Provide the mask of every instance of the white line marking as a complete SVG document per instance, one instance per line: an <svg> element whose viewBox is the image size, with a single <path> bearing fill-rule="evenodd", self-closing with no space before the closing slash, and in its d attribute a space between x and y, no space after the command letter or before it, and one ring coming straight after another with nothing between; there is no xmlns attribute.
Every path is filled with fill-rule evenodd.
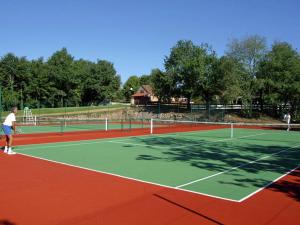
<svg viewBox="0 0 300 225"><path fill-rule="evenodd" d="M262 187L248 195L238 201L238 202L242 202L256 194L269 186L278 181L284 177L291 173L299 168L300 168L300 165L298 165L298 166L291 170L280 176L274 180L270 182L266 185Z"/></svg>
<svg viewBox="0 0 300 225"><path fill-rule="evenodd" d="M148 147L157 148L168 149L174 146L160 146L156 145L140 144L133 143L129 142L115 141L106 141L110 143L115 143L128 145L139 146ZM229 138L212 141L208 141L208 143L214 143L218 142L229 141L235 139L243 139L249 137L258 136L266 134L267 133L259 133L261 134L256 134L244 136L239 137L235 138ZM174 147L174 148L178 149L183 148L196 146L204 144L202 143L195 143L197 144L182 145ZM209 151L213 153L217 153L219 152Z"/></svg>
<svg viewBox="0 0 300 225"><path fill-rule="evenodd" d="M248 165L251 164L253 164L264 159L269 158L272 156L288 151L290 149L294 149L300 147L300 145L298 145L280 151L257 159L240 165L229 169L218 173L213 174L209 176L198 179L181 185L177 186L177 188L181 188L189 185L195 183L212 178L213 177L226 173Z"/></svg>
<svg viewBox="0 0 300 225"><path fill-rule="evenodd" d="M98 139L95 141L87 140L66 142L62 142L58 143L48 146L43 146L44 144L23 145L18 145L21 146L26 146L19 149L17 150L20 151L21 151L29 149L33 149L32 147L36 148L37 149L44 149L51 148L64 147L82 145L87 145L100 143L104 142L116 142L117 144L117 141L107 141L110 140L131 140L135 137L130 137L126 138L114 138ZM259 133L261 134L256 134L250 135L234 138L229 138L213 141L210 142L220 142L235 139L239 139L267 134L268 133ZM203 143L198 143L200 144L184 145L176 147L177 148L182 148L200 145ZM169 135L167 135L155 135L155 137L165 137ZM148 139L154 136L145 136L145 138L139 138L142 139ZM149 146L156 148L154 147L160 148L160 146L150 145ZM72 144L60 144L62 143L74 143ZM128 144L130 143L125 143ZM135 144L130 144L133 145Z"/></svg>
<svg viewBox="0 0 300 225"><path fill-rule="evenodd" d="M234 202L238 202L238 200L231 199L217 196L207 194L199 192L192 191L184 189L182 189L166 185L163 185L158 183L146 181L139 179L128 177L121 175L103 171L99 170L92 169L85 167L78 166L66 163L48 159L43 158L25 154L23 153L17 153L20 155L24 156L41 160L51 162L57 164L61 164L67 166L73 167L79 169L90 171L103 174L110 175L116 177L122 178L124 179L131 180L144 183L162 187L167 188L174 190L178 190L181 191L195 194L200 195L206 196L223 200Z"/></svg>
<svg viewBox="0 0 300 225"><path fill-rule="evenodd" d="M18 154L47 161L51 162L65 165L73 167L87 170L97 172L114 176L123 178L137 181L151 184L168 188L173 189L189 192L197 194L225 200L236 202L240 202L240 200L236 200L207 194L199 192L192 191L184 189L180 188L188 185L181 185L174 187L163 185L156 183L128 177L120 175L102 171L95 170L70 164L60 162L52 160L45 159L40 157L37 157L21 153L18 153ZM123 144L137 145L139 144L134 144L125 142L109 141L106 140L109 139L117 139L115 138L108 138L104 140L102 139L98 139L98 141L88 141L90 140L79 141L73 144L69 144L61 145L61 144L49 146L42 147L41 144L37 144L41 147L37 149L44 148L61 147L78 145L87 144L92 144L104 142L107 142ZM225 141L235 139L241 139L249 137L258 136L267 134L269 133L262 133L258 134L248 135L244 136L235 138L230 138L213 141L210 143ZM199 144L195 144L191 145L179 146L176 148L181 148L193 146L197 145L201 145ZM118 140L132 140L133 137L129 137L127 138L121 138ZM157 137L174 136L169 134L167 135L155 135ZM153 137L154 135L152 136L144 135L146 137L142 139L148 139L149 137ZM161 146L155 146L154 147L161 148L165 148L167 147ZM153 147L154 146L148 145L139 145L142 146L149 146ZM268 158L268 156L263 157L259 159ZM217 175L212 175L208 177L216 176ZM221 171L218 175L222 173L225 173ZM24 148L20 150L25 150L28 148L24 149ZM174 135L178 135L176 132ZM281 151L277 153L275 154L277 154L281 152ZM33 148L29 148L27 149L31 149ZM229 170L233 170L233 167L232 169ZM252 162L248 163L249 164ZM205 178L200 178L203 179Z"/></svg>
<svg viewBox="0 0 300 225"><path fill-rule="evenodd" d="M161 146L155 145L139 144L127 142L117 141L107 141L110 143L114 143L126 145L139 146L147 147L160 148L164 149L169 148L171 147L169 146Z"/></svg>
<svg viewBox="0 0 300 225"><path fill-rule="evenodd" d="M52 144L49 146L43 146L46 144L50 144L48 143L35 144L27 145L29 144L15 146L17 147L21 147L23 148L17 150L20 151L31 149L36 146L38 148L33 148L35 149L39 149L60 147L71 146L91 144L99 143L104 142L110 142L106 140L131 140L134 138L138 138L140 140L148 139L154 137L160 137L177 136L178 134L179 133L175 133L171 134L160 134L144 135L136 136L120 137L116 137L95 139L96 141L89 140L71 141L61 142L53 144ZM213 131L214 130L211 130L207 131L197 131L183 132L186 133L194 133L192 132L199 133L205 133ZM65 143L74 143L72 144L63 144ZM31 147L26 147L26 146L30 146ZM24 149L23 147L24 145L25 147Z"/></svg>

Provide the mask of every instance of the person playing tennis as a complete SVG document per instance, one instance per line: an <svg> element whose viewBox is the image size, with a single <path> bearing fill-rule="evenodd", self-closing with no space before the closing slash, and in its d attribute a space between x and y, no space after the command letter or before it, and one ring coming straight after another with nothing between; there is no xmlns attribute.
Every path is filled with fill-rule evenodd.
<svg viewBox="0 0 300 225"><path fill-rule="evenodd" d="M10 114L8 115L2 125L2 128L4 132L6 139L6 144L4 149L4 153L6 153L10 155L12 155L16 154L16 153L12 151L12 143L13 139L12 135L12 131L13 129L15 135L16 131L16 116L15 116L17 112L17 107L13 107Z"/></svg>
<svg viewBox="0 0 300 225"><path fill-rule="evenodd" d="M284 118L287 124L287 131L289 131L291 126L290 125L291 120L291 116L289 112L284 116Z"/></svg>

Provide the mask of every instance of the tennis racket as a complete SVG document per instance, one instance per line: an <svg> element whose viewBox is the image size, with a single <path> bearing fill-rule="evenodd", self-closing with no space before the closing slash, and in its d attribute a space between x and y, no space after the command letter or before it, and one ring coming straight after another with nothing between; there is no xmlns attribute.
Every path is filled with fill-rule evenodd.
<svg viewBox="0 0 300 225"><path fill-rule="evenodd" d="M16 128L16 134L22 134L23 133L21 128Z"/></svg>

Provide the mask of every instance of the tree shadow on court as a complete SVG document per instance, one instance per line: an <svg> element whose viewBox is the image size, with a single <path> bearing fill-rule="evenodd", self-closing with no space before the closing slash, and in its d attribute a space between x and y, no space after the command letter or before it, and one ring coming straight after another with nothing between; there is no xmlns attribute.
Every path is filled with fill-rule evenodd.
<svg viewBox="0 0 300 225"><path fill-rule="evenodd" d="M259 142L257 145L255 141L218 141L213 142L202 140L194 140L190 138L182 137L169 137L155 137L140 139L136 139L142 141L144 145L152 149L158 146L155 151L150 151L146 154L139 155L135 160L150 160L170 162L174 161L181 162L190 166L209 171L213 174L226 171L226 175L229 175L233 177L230 182L220 180L219 184L229 184L245 188L250 186L260 188L266 186L278 177L293 169L299 164L300 154L299 148L291 148L291 143L273 142ZM281 184L278 182L270 187L274 190L283 192L299 201L300 189L299 184L295 184L291 182L286 182ZM161 154L156 154L158 150Z"/></svg>
<svg viewBox="0 0 300 225"><path fill-rule="evenodd" d="M291 172L292 173L288 175L292 177L292 180L280 180L277 182L272 184L268 187L267 188L273 191L281 192L286 194L287 195L291 198L295 199L300 202L300 171L298 168L298 170Z"/></svg>
<svg viewBox="0 0 300 225"><path fill-rule="evenodd" d="M5 220L1 220L0 218L0 225L15 225L17 224L10 222L12 221Z"/></svg>
<svg viewBox="0 0 300 225"><path fill-rule="evenodd" d="M139 155L137 158L137 160L157 160L161 158L153 156L147 155Z"/></svg>

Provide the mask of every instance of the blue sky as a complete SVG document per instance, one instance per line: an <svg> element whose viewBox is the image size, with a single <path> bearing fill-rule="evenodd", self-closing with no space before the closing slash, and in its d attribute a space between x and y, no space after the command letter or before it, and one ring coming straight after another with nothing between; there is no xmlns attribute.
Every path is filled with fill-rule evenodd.
<svg viewBox="0 0 300 225"><path fill-rule="evenodd" d="M256 34L266 37L270 46L275 41L286 41L292 44L296 49L300 50L300 18L299 14L300 0L164 0L140 1L134 0L10 0L0 0L0 57L11 51L19 56L27 56L28 60L43 56L46 59L57 50L65 46L76 59L82 58L94 61L98 59L105 59L113 62L117 71L121 75L123 83L131 75L149 74L152 68L163 68L163 60L179 39L188 39L197 44L206 43L210 44L219 56L223 55L227 44L232 38L242 38L248 35Z"/></svg>

